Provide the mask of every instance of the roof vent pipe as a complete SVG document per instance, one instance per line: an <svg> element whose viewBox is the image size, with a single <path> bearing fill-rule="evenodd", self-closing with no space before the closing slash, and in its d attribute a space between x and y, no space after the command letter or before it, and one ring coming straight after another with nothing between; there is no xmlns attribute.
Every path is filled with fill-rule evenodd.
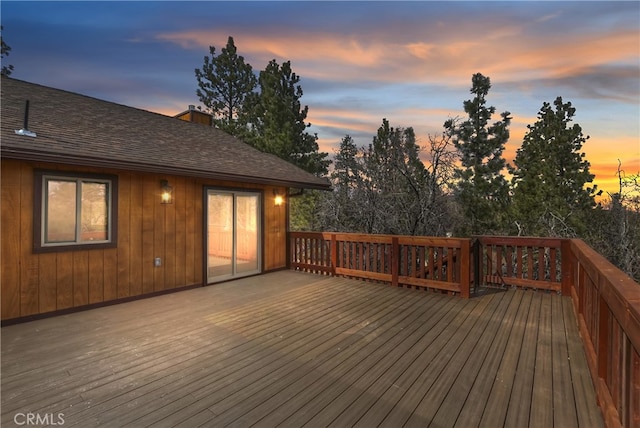
<svg viewBox="0 0 640 428"><path fill-rule="evenodd" d="M15 130L16 135L20 135L32 137L36 137L36 133L28 130L29 107L29 100L26 100L24 117L23 128L19 130Z"/></svg>

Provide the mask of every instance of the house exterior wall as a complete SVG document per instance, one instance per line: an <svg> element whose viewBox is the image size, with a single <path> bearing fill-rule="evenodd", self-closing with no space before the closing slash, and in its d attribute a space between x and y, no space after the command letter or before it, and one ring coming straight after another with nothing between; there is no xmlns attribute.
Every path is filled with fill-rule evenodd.
<svg viewBox="0 0 640 428"><path fill-rule="evenodd" d="M95 168L87 168L3 159L1 163L1 247L2 255L0 267L1 299L1 319L6 320L108 302L204 284L204 256L203 193L206 186L257 190L262 192L263 233L262 253L263 272L286 267L286 205L276 206L273 202L274 190L285 195L287 188L185 177ZM34 193L34 169L42 169L118 175L118 236L116 248L64 251L44 253L33 253ZM161 204L159 195L161 179L167 179L173 188L173 204ZM155 257L162 258L162 266L154 267Z"/></svg>

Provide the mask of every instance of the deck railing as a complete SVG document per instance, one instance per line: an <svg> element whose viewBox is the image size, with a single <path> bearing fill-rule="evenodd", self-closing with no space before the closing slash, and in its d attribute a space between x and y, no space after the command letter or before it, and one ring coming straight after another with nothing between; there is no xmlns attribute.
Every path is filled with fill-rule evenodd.
<svg viewBox="0 0 640 428"><path fill-rule="evenodd" d="M481 236L474 238L474 284L509 287L518 287L556 291L561 292L561 254L562 240L555 238L516 237L494 236Z"/></svg>
<svg viewBox="0 0 640 428"><path fill-rule="evenodd" d="M435 290L458 294L465 298L470 296L470 261L471 239L355 234L350 233L290 232L290 268L317 273L347 276L357 278L390 282L393 285L397 285Z"/></svg>
<svg viewBox="0 0 640 428"><path fill-rule="evenodd" d="M582 241L574 239L567 240L563 265L563 283L567 283L574 306L594 385L607 426L640 427L640 285L618 269Z"/></svg>
<svg viewBox="0 0 640 428"><path fill-rule="evenodd" d="M608 427L640 427L640 285L618 269L579 239L506 237L483 236L470 239L371 235L340 233L312 233L290 232L290 268L318 273L384 281L397 285L444 291L469 298L472 282L475 289L480 286L518 287L559 293L571 297L596 392L605 422Z"/></svg>
<svg viewBox="0 0 640 428"><path fill-rule="evenodd" d="M474 274L476 284L495 286L513 286L552 291L571 297L599 402L607 426L640 427L640 285L634 281L579 239L528 238L514 237L492 237L480 236L474 240Z"/></svg>

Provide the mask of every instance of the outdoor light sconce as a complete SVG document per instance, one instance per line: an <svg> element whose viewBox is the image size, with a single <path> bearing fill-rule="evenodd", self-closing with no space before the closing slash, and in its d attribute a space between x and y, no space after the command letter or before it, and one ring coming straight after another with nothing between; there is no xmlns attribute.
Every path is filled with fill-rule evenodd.
<svg viewBox="0 0 640 428"><path fill-rule="evenodd" d="M167 180L161 180L160 183L162 191L161 192L161 203L164 204L171 204L173 201L173 189L169 184Z"/></svg>
<svg viewBox="0 0 640 428"><path fill-rule="evenodd" d="M284 197L281 195L275 190L273 191L274 195L274 202L276 206L278 206L282 205L284 201Z"/></svg>

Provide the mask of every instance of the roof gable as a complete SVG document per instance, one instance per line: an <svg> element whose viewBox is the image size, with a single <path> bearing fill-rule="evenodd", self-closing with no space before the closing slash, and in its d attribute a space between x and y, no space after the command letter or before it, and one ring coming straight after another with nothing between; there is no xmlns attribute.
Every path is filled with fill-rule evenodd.
<svg viewBox="0 0 640 428"><path fill-rule="evenodd" d="M78 165L112 167L140 171L155 172L308 188L330 189L328 180L313 175L273 155L261 152L238 139L216 128L187 122L175 118L82 95L9 78L2 77L1 116L2 156L21 159L48 161ZM29 100L28 128L38 136L32 137L15 134L24 126L25 106Z"/></svg>

